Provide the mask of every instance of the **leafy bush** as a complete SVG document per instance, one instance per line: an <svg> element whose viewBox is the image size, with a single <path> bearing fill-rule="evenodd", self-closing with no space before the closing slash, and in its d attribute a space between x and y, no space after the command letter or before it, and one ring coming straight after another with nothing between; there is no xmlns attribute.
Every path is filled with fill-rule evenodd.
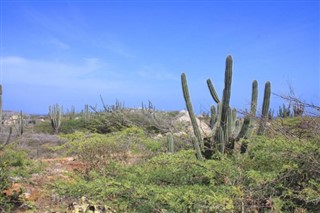
<svg viewBox="0 0 320 213"><path fill-rule="evenodd" d="M85 179L80 176L75 176L73 181L66 184L59 181L54 184L56 189L65 196L78 196L85 195L89 197L103 202L120 212L194 212L200 210L207 212L220 210L224 212L232 212L234 208L232 197L236 197L239 193L238 189L230 185L222 186L209 181L220 174L214 170L215 165L214 161L196 161L193 151L184 151L173 155L162 154L154 158L142 165L138 165L127 167L117 165L107 168L106 172L109 173L117 168L112 176L108 175L104 177L92 171ZM228 169L229 173L235 171L234 169ZM222 175L219 179L223 180ZM89 182L84 180L90 180Z"/></svg>
<svg viewBox="0 0 320 213"><path fill-rule="evenodd" d="M170 112L154 111L135 109L126 109L126 110L107 112L100 112L96 114L94 118L89 121L87 126L89 130L93 132L100 133L104 134L123 130L124 129L129 127L136 126L145 129L149 133L165 133L170 131L170 129L174 127L171 125L172 119L176 116L177 112Z"/></svg>
<svg viewBox="0 0 320 213"><path fill-rule="evenodd" d="M87 128L85 121L82 119L71 119L73 120L67 119L62 119L61 123L61 127L59 129L59 133L68 134L68 133L72 133L76 131L82 131L87 129L86 126ZM42 133L51 134L53 133L53 129L51 125L50 121L47 120L47 121L36 123L34 127L34 131L37 133Z"/></svg>
<svg viewBox="0 0 320 213"><path fill-rule="evenodd" d="M61 150L65 150L70 154L77 155L79 159L85 162L89 170L95 169L98 170L103 170L110 162L115 161L123 163L129 163L134 158L147 158L150 156L162 151L164 148L164 143L155 140L147 137L145 133L142 129L135 127L131 127L119 132L105 135L93 133L89 134L78 132L71 134L61 135L61 137L69 141L57 149Z"/></svg>
<svg viewBox="0 0 320 213"><path fill-rule="evenodd" d="M11 186L11 179L21 179L28 177L33 173L38 172L43 167L39 164L33 164L32 161L27 158L27 153L20 149L14 145L9 145L0 150L0 208L0 212L11 212L15 206L21 205L21 201L18 195L23 191L17 192L18 194L8 195L2 192Z"/></svg>
<svg viewBox="0 0 320 213"><path fill-rule="evenodd" d="M10 202L10 198L8 197L3 193L2 192L10 186L8 172L8 167L7 162L1 159L1 152L0 155L0 193L0 212L2 212L11 211L12 205Z"/></svg>
<svg viewBox="0 0 320 213"><path fill-rule="evenodd" d="M53 185L56 191L66 196L77 197L85 195L104 203L120 212L239 212L243 211L274 212L293 212L298 209L307 210L311 212L319 212L319 196L320 190L319 173L320 157L319 142L315 141L288 140L284 137L271 138L263 137L257 137L249 141L248 150L246 154L221 155L212 160L202 161L196 160L194 151L183 151L173 154L160 154L141 164L124 165L119 162L110 163L101 170L92 170L85 175L73 175L73 181L67 183L57 182ZM114 135L110 138L125 138L134 141L134 137L141 133L139 129L132 129Z"/></svg>
<svg viewBox="0 0 320 213"><path fill-rule="evenodd" d="M85 121L82 119L63 119L62 122L61 126L59 130L60 133L65 134L72 133L76 131L85 131L87 130Z"/></svg>
<svg viewBox="0 0 320 213"><path fill-rule="evenodd" d="M286 211L292 212L295 208L300 207L308 210L312 212L320 212L319 204L320 202L319 196L320 190L320 184L319 179L320 173L319 169L320 161L320 147L319 141L294 139L288 140L283 137L279 137L272 139L268 139L265 137L260 137L250 144L251 148L248 152L246 161L247 169L246 179L249 191L255 192L251 199L255 200L256 205L266 205L271 196L278 201L279 209Z"/></svg>

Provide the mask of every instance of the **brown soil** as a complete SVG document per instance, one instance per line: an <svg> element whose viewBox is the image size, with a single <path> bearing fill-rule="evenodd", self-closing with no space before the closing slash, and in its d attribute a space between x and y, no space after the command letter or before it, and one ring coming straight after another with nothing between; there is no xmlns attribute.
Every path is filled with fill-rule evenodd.
<svg viewBox="0 0 320 213"><path fill-rule="evenodd" d="M37 174L33 174L31 178L17 183L13 182L10 188L3 192L9 196L13 196L18 193L22 190L22 194L19 195L21 202L15 211L16 213L23 212L36 212L47 213L68 212L67 209L68 204L72 203L74 201L67 200L62 198L50 191L47 187L55 180L61 180L70 181L70 178L67 174L74 171L83 171L85 168L85 164L70 157L65 158L45 159L38 160L46 163L46 168L41 173Z"/></svg>

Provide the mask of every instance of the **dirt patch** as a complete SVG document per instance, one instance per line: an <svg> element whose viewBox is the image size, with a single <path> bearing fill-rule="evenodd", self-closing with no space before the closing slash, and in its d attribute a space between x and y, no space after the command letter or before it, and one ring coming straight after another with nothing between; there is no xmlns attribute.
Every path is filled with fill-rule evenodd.
<svg viewBox="0 0 320 213"><path fill-rule="evenodd" d="M61 211L61 206L66 208L71 201L64 200L56 194L48 190L48 185L56 180L63 180L67 181L71 179L67 174L76 170L79 171L83 171L85 168L85 164L71 157L66 158L61 158L45 159L37 160L46 164L46 168L40 173L34 174L26 180L19 182L13 182L10 188L4 191L5 194L11 197L18 196L22 204L13 212L26 212L26 210L31 209L35 212L56 212Z"/></svg>

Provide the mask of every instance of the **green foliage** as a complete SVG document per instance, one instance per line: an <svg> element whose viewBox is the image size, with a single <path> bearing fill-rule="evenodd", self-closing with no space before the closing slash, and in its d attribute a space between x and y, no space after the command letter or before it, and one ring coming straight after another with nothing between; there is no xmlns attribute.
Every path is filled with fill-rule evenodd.
<svg viewBox="0 0 320 213"><path fill-rule="evenodd" d="M282 209L291 212L298 206L309 210L312 212L316 212L320 210L318 206L320 200L314 196L315 192L319 193L320 191L318 178L320 173L317 168L320 162L320 154L319 141L303 141L295 139L288 140L284 137L280 137L272 139L268 139L264 137L260 137L255 140L255 142L250 144L251 148L249 151L248 156L250 159L250 164L247 168L256 172L248 173L252 176L257 175L254 182L249 179L252 189L262 193L258 196L266 198L270 193L282 200L283 204ZM305 192L310 192L310 198L303 196Z"/></svg>
<svg viewBox="0 0 320 213"><path fill-rule="evenodd" d="M0 192L2 192L10 186L9 180L8 163L1 158L1 152L0 154ZM4 193L0 193L0 211L3 212L7 211L11 211L12 205L10 202L10 198L5 195Z"/></svg>
<svg viewBox="0 0 320 213"><path fill-rule="evenodd" d="M137 127L131 127L119 132L105 135L99 134L89 134L78 132L71 134L61 135L61 137L70 141L59 147L59 150L66 150L68 154L74 154L76 155L87 164L89 170L95 169L96 170L103 170L105 166L114 161L122 163L126 163L130 162L132 153L142 158L147 158L165 149L165 141L161 142L148 138L144 131Z"/></svg>
<svg viewBox="0 0 320 213"><path fill-rule="evenodd" d="M21 205L21 201L18 195L17 196L11 195L13 196L8 196L2 192L10 187L12 179L23 180L23 178L30 177L31 174L38 172L43 169L43 165L37 163L33 163L27 156L27 153L19 148L13 144L4 147L0 152L0 208L0 212L11 212L16 205ZM22 192L17 192L20 193Z"/></svg>
<svg viewBox="0 0 320 213"><path fill-rule="evenodd" d="M63 119L62 122L61 126L59 130L59 132L63 134L67 134L72 133L78 131L86 131L87 129L87 127L84 119Z"/></svg>
<svg viewBox="0 0 320 213"><path fill-rule="evenodd" d="M271 129L275 129L273 131L275 135L281 135L285 134L287 138L295 138L301 140L320 140L320 118L318 117L314 117L300 116L300 117L278 118L272 123L272 125Z"/></svg>
<svg viewBox="0 0 320 213"><path fill-rule="evenodd" d="M67 183L59 181L53 184L53 189L66 197L79 197L84 195L111 207L119 212L249 212L253 211L262 212L293 212L298 209L305 209L311 212L318 212L320 187L319 176L320 150L318 141L288 140L284 137L269 138L262 136L248 140L248 150L246 154L224 155L217 153L212 160L200 161L196 159L194 151L180 151L170 155L165 153L157 155L149 160L136 164L128 164L124 165L118 160L112 160L101 169L93 169L85 174L73 175L71 180ZM87 138L86 144L96 144L105 139L104 143L113 143L107 140L119 141L123 146L123 141L130 141L140 145L145 139L145 133L139 128L130 128L100 140L96 134L92 139L83 133L77 133L79 136L65 135L70 140L77 141L77 137ZM82 153L89 147L83 146ZM90 161L90 157L85 159Z"/></svg>
<svg viewBox="0 0 320 213"><path fill-rule="evenodd" d="M33 129L35 133L41 133L52 134L52 129L50 121L47 120L42 122L38 122L34 125Z"/></svg>
<svg viewBox="0 0 320 213"><path fill-rule="evenodd" d="M197 161L194 157L193 151L186 151L171 155L162 154L143 164L130 167L122 167L120 172L118 166L113 177L103 178L92 171L89 175L90 182L87 182L79 176L75 176L73 181L66 184L62 182L56 182L54 185L59 192L66 196L77 196L85 194L99 201L104 201L104 203L120 212L155 212L159 211L166 212L194 212L202 210L206 212L215 211L231 212L234 208L232 197L239 195L239 190L231 186L215 186L215 183L209 181L217 175L217 179L222 181L223 177L214 170L218 163L210 164L210 161ZM110 170L114 171L114 167L111 167ZM236 170L230 169L229 173ZM222 170L226 171L226 167Z"/></svg>
<svg viewBox="0 0 320 213"><path fill-rule="evenodd" d="M74 133L72 132L81 131L89 131L88 128L84 119L71 119L73 120L67 119L62 119L61 122L61 124L59 128L59 132L63 134ZM52 133L52 127L50 121L43 121L45 122L40 122L35 124L34 128L34 132L39 133L53 134Z"/></svg>

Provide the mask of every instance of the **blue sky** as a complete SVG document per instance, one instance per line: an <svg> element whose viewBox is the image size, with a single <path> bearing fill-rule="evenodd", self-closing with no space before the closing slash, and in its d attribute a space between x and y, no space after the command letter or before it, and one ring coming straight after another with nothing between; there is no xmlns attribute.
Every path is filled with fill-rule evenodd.
<svg viewBox="0 0 320 213"><path fill-rule="evenodd" d="M222 96L225 64L225 58L231 53L234 62L231 104L240 109L249 108L252 81L256 79L259 83L259 107L261 107L264 84L268 79L271 83L273 92L282 95L288 94L290 84L295 94L304 101L320 105L320 1L314 1L137 1L29 1L1 0L1 80L3 87L3 108L10 110L22 110L28 113L47 113L49 105L59 103L66 109L74 105L79 112L85 104L101 106L100 93L107 104L114 104L116 99L124 102L127 107L140 107L142 102L147 103L149 99L160 110L179 110L185 108L181 89L180 76L182 72L186 73L193 104L197 111L207 111L213 102L206 85L206 79L211 78L219 95ZM272 106L276 109L283 101L272 95Z"/></svg>

